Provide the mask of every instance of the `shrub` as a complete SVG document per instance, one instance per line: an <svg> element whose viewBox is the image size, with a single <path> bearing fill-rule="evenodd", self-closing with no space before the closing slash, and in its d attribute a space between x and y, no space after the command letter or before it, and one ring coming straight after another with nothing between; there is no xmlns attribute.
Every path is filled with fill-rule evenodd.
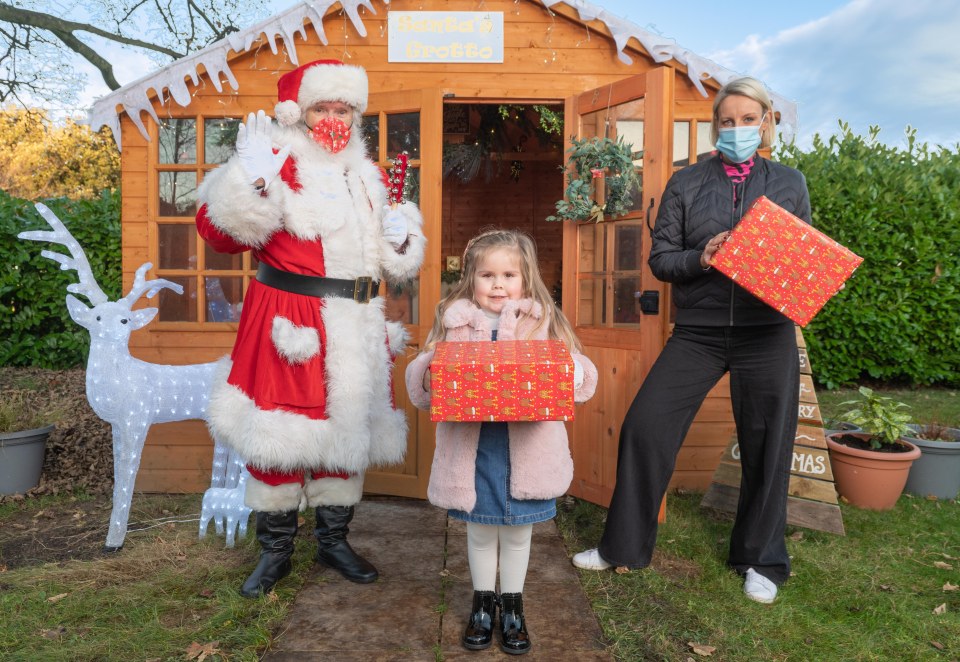
<svg viewBox="0 0 960 662"><path fill-rule="evenodd" d="M960 151L917 143L914 129L906 130L906 147L889 146L878 141L879 127L871 127L867 136L854 135L843 122L840 133L825 140L816 135L811 151L804 152L794 145L780 147L776 159L803 172L809 186L814 225L865 259L843 290L810 322L805 334L816 380L830 388L867 379L912 384L960 384L960 211Z"/></svg>
<svg viewBox="0 0 960 662"><path fill-rule="evenodd" d="M41 255L41 249L68 253L63 246L18 239L17 234L25 230L50 229L29 201L14 198L0 190L0 260L6 267L0 275L0 366L30 366L58 369L81 366L85 362L89 346L89 333L71 320L65 302L67 285L78 282L75 270L62 271L59 264ZM64 223L83 248L99 286L112 300L119 297L121 288L120 217L120 192L104 191L99 198L84 200L55 199L44 201Z"/></svg>

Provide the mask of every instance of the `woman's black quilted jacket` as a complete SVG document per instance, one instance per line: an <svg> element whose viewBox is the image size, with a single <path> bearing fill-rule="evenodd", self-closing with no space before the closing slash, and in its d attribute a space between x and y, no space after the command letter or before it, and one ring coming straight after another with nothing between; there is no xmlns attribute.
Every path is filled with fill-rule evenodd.
<svg viewBox="0 0 960 662"><path fill-rule="evenodd" d="M673 284L673 300L677 307L676 323L680 325L715 326L731 326L771 324L789 322L787 318L714 269L702 270L699 258L708 241L714 236L735 226L751 203L762 195L810 224L811 218L809 196L803 175L795 169L758 157L746 181L735 185L725 173L719 155L676 172L670 179L663 194L654 230L649 264L654 275L659 279ZM734 207L734 186L745 190Z"/></svg>

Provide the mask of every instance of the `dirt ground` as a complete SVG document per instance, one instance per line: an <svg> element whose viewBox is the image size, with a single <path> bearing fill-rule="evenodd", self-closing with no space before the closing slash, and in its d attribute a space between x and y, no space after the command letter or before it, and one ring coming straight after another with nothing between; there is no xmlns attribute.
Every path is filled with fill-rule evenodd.
<svg viewBox="0 0 960 662"><path fill-rule="evenodd" d="M0 525L0 569L73 559L88 559L100 553L104 543L110 511L113 482L112 440L110 426L92 411L85 396L85 371L81 369L57 371L28 368L0 368L0 398L8 398L16 391L37 407L57 409L59 416L55 430L48 439L41 478L38 486L23 495L0 496L0 504L16 506ZM69 500L50 507L40 507L40 496L72 494L77 488L93 498L86 500Z"/></svg>

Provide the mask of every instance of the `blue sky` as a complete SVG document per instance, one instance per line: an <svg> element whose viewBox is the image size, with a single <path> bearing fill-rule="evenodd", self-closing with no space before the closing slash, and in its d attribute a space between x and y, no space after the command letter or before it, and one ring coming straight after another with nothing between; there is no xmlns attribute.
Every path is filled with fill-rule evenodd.
<svg viewBox="0 0 960 662"><path fill-rule="evenodd" d="M752 0L725 3L714 0L602 0L591 3L649 30L674 39L679 44L734 71L758 77L772 89L799 104L799 144L808 146L815 132L824 136L836 133L839 119L848 122L856 133L865 133L870 125L881 126L880 140L892 144L903 144L906 125L915 127L919 140L954 147L960 143L960 4L957 0L799 0L788 3ZM144 62L131 57L117 67L121 82L129 82L144 74ZM267 0L268 11L275 14L293 5L295 0ZM93 84L84 96L89 100L104 93L105 88ZM384 5L374 2L378 11Z"/></svg>
<svg viewBox="0 0 960 662"><path fill-rule="evenodd" d="M646 29L668 36L695 52L740 73L756 76L782 95L799 103L799 144L809 144L813 132L826 136L837 132L837 121L843 119L858 133L865 133L870 125L881 126L880 138L889 144L903 144L906 125L914 127L920 140L955 147L960 141L960 2L953 0L803 0L787 3L747 0L730 3L702 0L664 1L636 0L608 0L595 3Z"/></svg>

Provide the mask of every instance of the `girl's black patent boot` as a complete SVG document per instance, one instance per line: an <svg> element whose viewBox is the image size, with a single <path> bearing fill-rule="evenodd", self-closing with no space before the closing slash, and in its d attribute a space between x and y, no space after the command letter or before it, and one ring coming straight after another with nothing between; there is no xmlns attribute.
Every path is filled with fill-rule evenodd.
<svg viewBox="0 0 960 662"><path fill-rule="evenodd" d="M527 633L522 600L522 593L505 593L500 595L500 616L501 650L509 654L518 655L528 653L531 648L531 642Z"/></svg>
<svg viewBox="0 0 960 662"><path fill-rule="evenodd" d="M482 650L487 648L491 645L496 609L496 594L492 591L475 591L473 595L473 605L468 624L464 633L462 640L464 647L470 650Z"/></svg>

